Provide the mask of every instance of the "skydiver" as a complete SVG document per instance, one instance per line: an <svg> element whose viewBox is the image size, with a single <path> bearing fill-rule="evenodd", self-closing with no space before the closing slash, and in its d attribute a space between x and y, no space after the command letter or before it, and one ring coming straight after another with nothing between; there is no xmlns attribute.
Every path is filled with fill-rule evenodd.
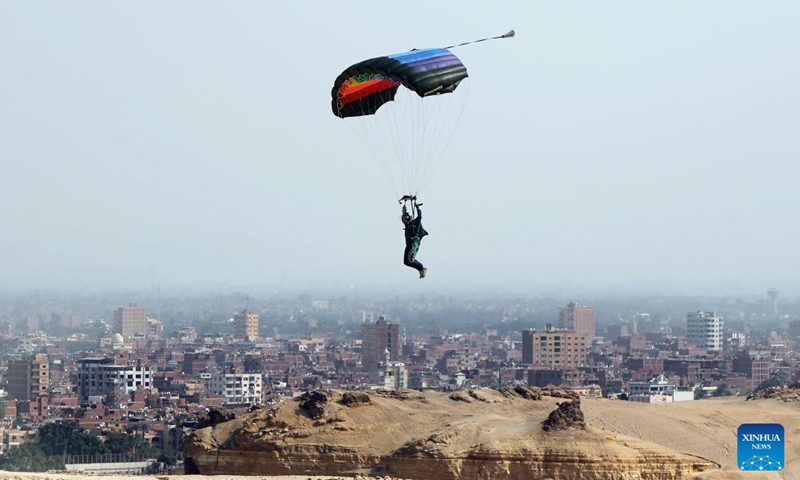
<svg viewBox="0 0 800 480"><path fill-rule="evenodd" d="M420 261L415 258L418 252L422 238L429 233L421 226L421 209L422 203L418 203L415 196L410 196L406 195L401 200L401 202L411 201L411 214L409 213L405 204L403 205L402 210L401 220L404 225L405 241L405 248L403 256L404 265L418 270L420 279L425 278L427 270Z"/></svg>

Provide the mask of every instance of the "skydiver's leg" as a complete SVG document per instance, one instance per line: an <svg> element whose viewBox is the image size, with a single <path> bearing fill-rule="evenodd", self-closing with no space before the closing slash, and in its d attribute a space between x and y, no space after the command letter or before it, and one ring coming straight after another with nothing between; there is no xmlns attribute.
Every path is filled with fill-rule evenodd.
<svg viewBox="0 0 800 480"><path fill-rule="evenodd" d="M420 272L424 267L422 263L415 259L419 246L419 241L415 241L410 244L407 244L404 253L404 265L414 268Z"/></svg>

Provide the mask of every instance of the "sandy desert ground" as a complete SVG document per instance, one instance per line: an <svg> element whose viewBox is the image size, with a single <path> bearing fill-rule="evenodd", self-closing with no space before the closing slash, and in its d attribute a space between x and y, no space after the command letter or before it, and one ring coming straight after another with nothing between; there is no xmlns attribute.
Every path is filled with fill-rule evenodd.
<svg viewBox="0 0 800 480"><path fill-rule="evenodd" d="M771 399L747 401L742 397L725 397L716 399L660 405L652 405L627 402L621 404L616 401L601 399L583 400L582 407L588 424L598 428L654 442L681 452L692 454L713 460L722 465L721 471L707 472L694 478L706 480L752 480L773 479L800 480L800 405ZM741 423L781 423L785 430L785 454L786 468L781 472L760 473L740 471L737 466L737 429Z"/></svg>
<svg viewBox="0 0 800 480"><path fill-rule="evenodd" d="M773 480L779 478L787 480L800 480L800 405L771 399L747 401L741 396L661 405L652 405L603 399L584 399L582 405L587 424L595 428L656 443L683 453L688 453L712 460L722 465L721 470L699 474L692 480ZM780 472L742 472L737 467L737 427L743 423L780 423L785 427L786 468ZM102 476L105 480L162 480L166 478L181 480L215 479L222 480L332 480L352 477L286 476L255 477L239 476L158 475L154 476ZM57 473L30 473L0 472L0 480L53 480L57 479L74 480L82 476Z"/></svg>
<svg viewBox="0 0 800 480"><path fill-rule="evenodd" d="M71 474L49 473L0 472L0 480L75 480L86 477L91 478L97 478L97 480L167 480L245 480L345 480L344 477L326 476L232 476L223 475L216 476L182 475L132 476L119 475L101 476L75 475ZM347 478L346 480L352 480L352 478Z"/></svg>

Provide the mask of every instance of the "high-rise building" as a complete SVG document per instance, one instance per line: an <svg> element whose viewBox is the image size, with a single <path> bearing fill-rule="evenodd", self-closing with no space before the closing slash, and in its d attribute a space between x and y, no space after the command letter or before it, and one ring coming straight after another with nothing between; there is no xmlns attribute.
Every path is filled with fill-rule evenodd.
<svg viewBox="0 0 800 480"><path fill-rule="evenodd" d="M32 356L21 359L13 360L9 362L6 376L8 384L8 394L16 400L25 401L29 401L41 396L47 395L50 381L50 374L49 361L47 355L43 354L37 354Z"/></svg>
<svg viewBox="0 0 800 480"><path fill-rule="evenodd" d="M84 400L91 396L104 396L106 402L111 403L123 402L131 392L150 389L153 385L153 379L152 370L148 367L141 366L115 365L113 359L100 357L88 357L77 360L77 392L80 398Z"/></svg>
<svg viewBox="0 0 800 480"><path fill-rule="evenodd" d="M120 333L125 340L136 335L146 336L148 333L148 319L145 308L141 307L136 303L130 303L125 307L119 307L114 313L115 333Z"/></svg>
<svg viewBox="0 0 800 480"><path fill-rule="evenodd" d="M574 369L586 365L588 348L590 342L588 334L571 330L553 329L549 323L545 331L535 330L522 330L522 363L532 366L547 366L557 369Z"/></svg>
<svg viewBox="0 0 800 480"><path fill-rule="evenodd" d="M399 325L386 322L384 315L380 317L374 324L370 323L366 323L362 324L362 363L367 371L376 371L380 363L385 361L384 352L389 351L389 361L397 361L400 353Z"/></svg>
<svg viewBox="0 0 800 480"><path fill-rule="evenodd" d="M723 322L721 317L716 316L714 312L701 311L693 312L687 314L687 342L696 346L699 348L711 351L718 351L722 350L723 342Z"/></svg>
<svg viewBox="0 0 800 480"><path fill-rule="evenodd" d="M595 309L591 307L579 306L574 302L570 302L567 306L559 309L559 328L569 330L573 330L576 332L586 334L590 344L596 334L596 330Z"/></svg>
<svg viewBox="0 0 800 480"><path fill-rule="evenodd" d="M259 338L258 329L259 316L257 314L250 312L245 309L240 313L235 314L234 319L234 338L240 340L254 341Z"/></svg>

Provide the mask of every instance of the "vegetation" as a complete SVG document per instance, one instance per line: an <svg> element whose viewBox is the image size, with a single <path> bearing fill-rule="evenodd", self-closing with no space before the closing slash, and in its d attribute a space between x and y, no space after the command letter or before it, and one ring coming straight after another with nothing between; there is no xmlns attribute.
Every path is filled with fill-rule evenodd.
<svg viewBox="0 0 800 480"><path fill-rule="evenodd" d="M697 385L694 389L694 400L698 400L704 398L705 394L702 385Z"/></svg>
<svg viewBox="0 0 800 480"><path fill-rule="evenodd" d="M167 452L162 451L160 455L158 456L157 461L165 464L168 466L174 466L177 462L177 458L174 454Z"/></svg>
<svg viewBox="0 0 800 480"><path fill-rule="evenodd" d="M93 455L110 453L108 447L104 444L100 438L88 433L77 427L75 424L67 422L47 423L39 428L37 443L45 454L49 456L78 455Z"/></svg>
<svg viewBox="0 0 800 480"><path fill-rule="evenodd" d="M713 397L731 396L734 394L730 389L727 384L723 383L724 384L720 384L717 388L711 395Z"/></svg>
<svg viewBox="0 0 800 480"><path fill-rule="evenodd" d="M68 455L99 455L114 454L142 458L157 458L168 465L174 465L176 461L174 456L153 447L144 440L144 425L128 427L129 433L120 433L110 432L107 436L105 442L100 438L89 433L69 422L57 422L46 424L39 428L36 442L22 445L12 449L4 455L0 456L0 470L13 471L44 471L54 469L64 469L64 462Z"/></svg>
<svg viewBox="0 0 800 480"><path fill-rule="evenodd" d="M24 444L18 447L14 448L0 456L0 470L11 471L45 471L53 469L60 470L64 469L63 456L50 457L45 454L39 445L35 444Z"/></svg>

